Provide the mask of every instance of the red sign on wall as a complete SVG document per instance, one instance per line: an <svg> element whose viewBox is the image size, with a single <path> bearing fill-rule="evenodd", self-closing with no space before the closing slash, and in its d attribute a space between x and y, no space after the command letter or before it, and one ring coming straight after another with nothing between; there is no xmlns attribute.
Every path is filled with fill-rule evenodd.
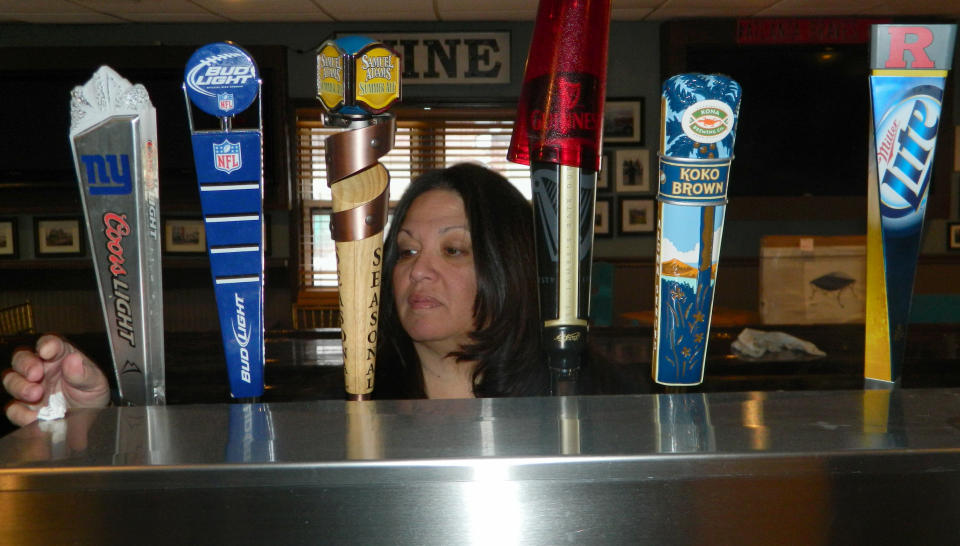
<svg viewBox="0 0 960 546"><path fill-rule="evenodd" d="M889 23L890 19L823 18L763 18L759 19L740 19L737 23L737 44L841 44L868 43L871 25Z"/></svg>

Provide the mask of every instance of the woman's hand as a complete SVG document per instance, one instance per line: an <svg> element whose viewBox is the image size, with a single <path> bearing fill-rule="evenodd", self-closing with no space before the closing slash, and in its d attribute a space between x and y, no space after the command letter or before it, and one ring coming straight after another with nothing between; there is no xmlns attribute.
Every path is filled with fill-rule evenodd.
<svg viewBox="0 0 960 546"><path fill-rule="evenodd" d="M35 352L27 348L15 350L11 360L11 368L3 372L3 387L15 400L6 407L6 416L14 425L23 426L36 420L40 409L47 404L49 396L62 391L67 408L105 407L110 401L109 382L97 365L66 340L54 335L44 335L37 341Z"/></svg>

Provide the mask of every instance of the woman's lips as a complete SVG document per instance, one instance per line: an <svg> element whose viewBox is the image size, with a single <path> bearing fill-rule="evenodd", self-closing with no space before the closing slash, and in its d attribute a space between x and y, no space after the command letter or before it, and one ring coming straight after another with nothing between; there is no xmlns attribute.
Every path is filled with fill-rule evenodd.
<svg viewBox="0 0 960 546"><path fill-rule="evenodd" d="M415 294L408 297L408 303L412 309L427 309L437 307L440 305L438 300L428 296Z"/></svg>

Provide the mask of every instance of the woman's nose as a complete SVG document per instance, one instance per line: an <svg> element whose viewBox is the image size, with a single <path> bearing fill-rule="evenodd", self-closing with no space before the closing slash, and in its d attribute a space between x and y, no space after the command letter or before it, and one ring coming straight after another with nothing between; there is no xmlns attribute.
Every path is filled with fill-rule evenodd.
<svg viewBox="0 0 960 546"><path fill-rule="evenodd" d="M436 272L434 258L427 253L421 252L413 259L413 263L411 264L410 275L411 280L418 281L433 279L436 277Z"/></svg>

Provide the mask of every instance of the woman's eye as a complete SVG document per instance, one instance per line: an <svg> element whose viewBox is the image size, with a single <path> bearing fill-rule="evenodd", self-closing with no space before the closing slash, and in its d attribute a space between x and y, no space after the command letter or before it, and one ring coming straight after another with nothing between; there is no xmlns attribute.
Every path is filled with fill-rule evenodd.
<svg viewBox="0 0 960 546"><path fill-rule="evenodd" d="M411 248L398 248L398 254L400 259L408 258L416 255L418 250Z"/></svg>
<svg viewBox="0 0 960 546"><path fill-rule="evenodd" d="M445 255L453 257L466 255L467 251L464 249L456 247L446 247L445 250Z"/></svg>

